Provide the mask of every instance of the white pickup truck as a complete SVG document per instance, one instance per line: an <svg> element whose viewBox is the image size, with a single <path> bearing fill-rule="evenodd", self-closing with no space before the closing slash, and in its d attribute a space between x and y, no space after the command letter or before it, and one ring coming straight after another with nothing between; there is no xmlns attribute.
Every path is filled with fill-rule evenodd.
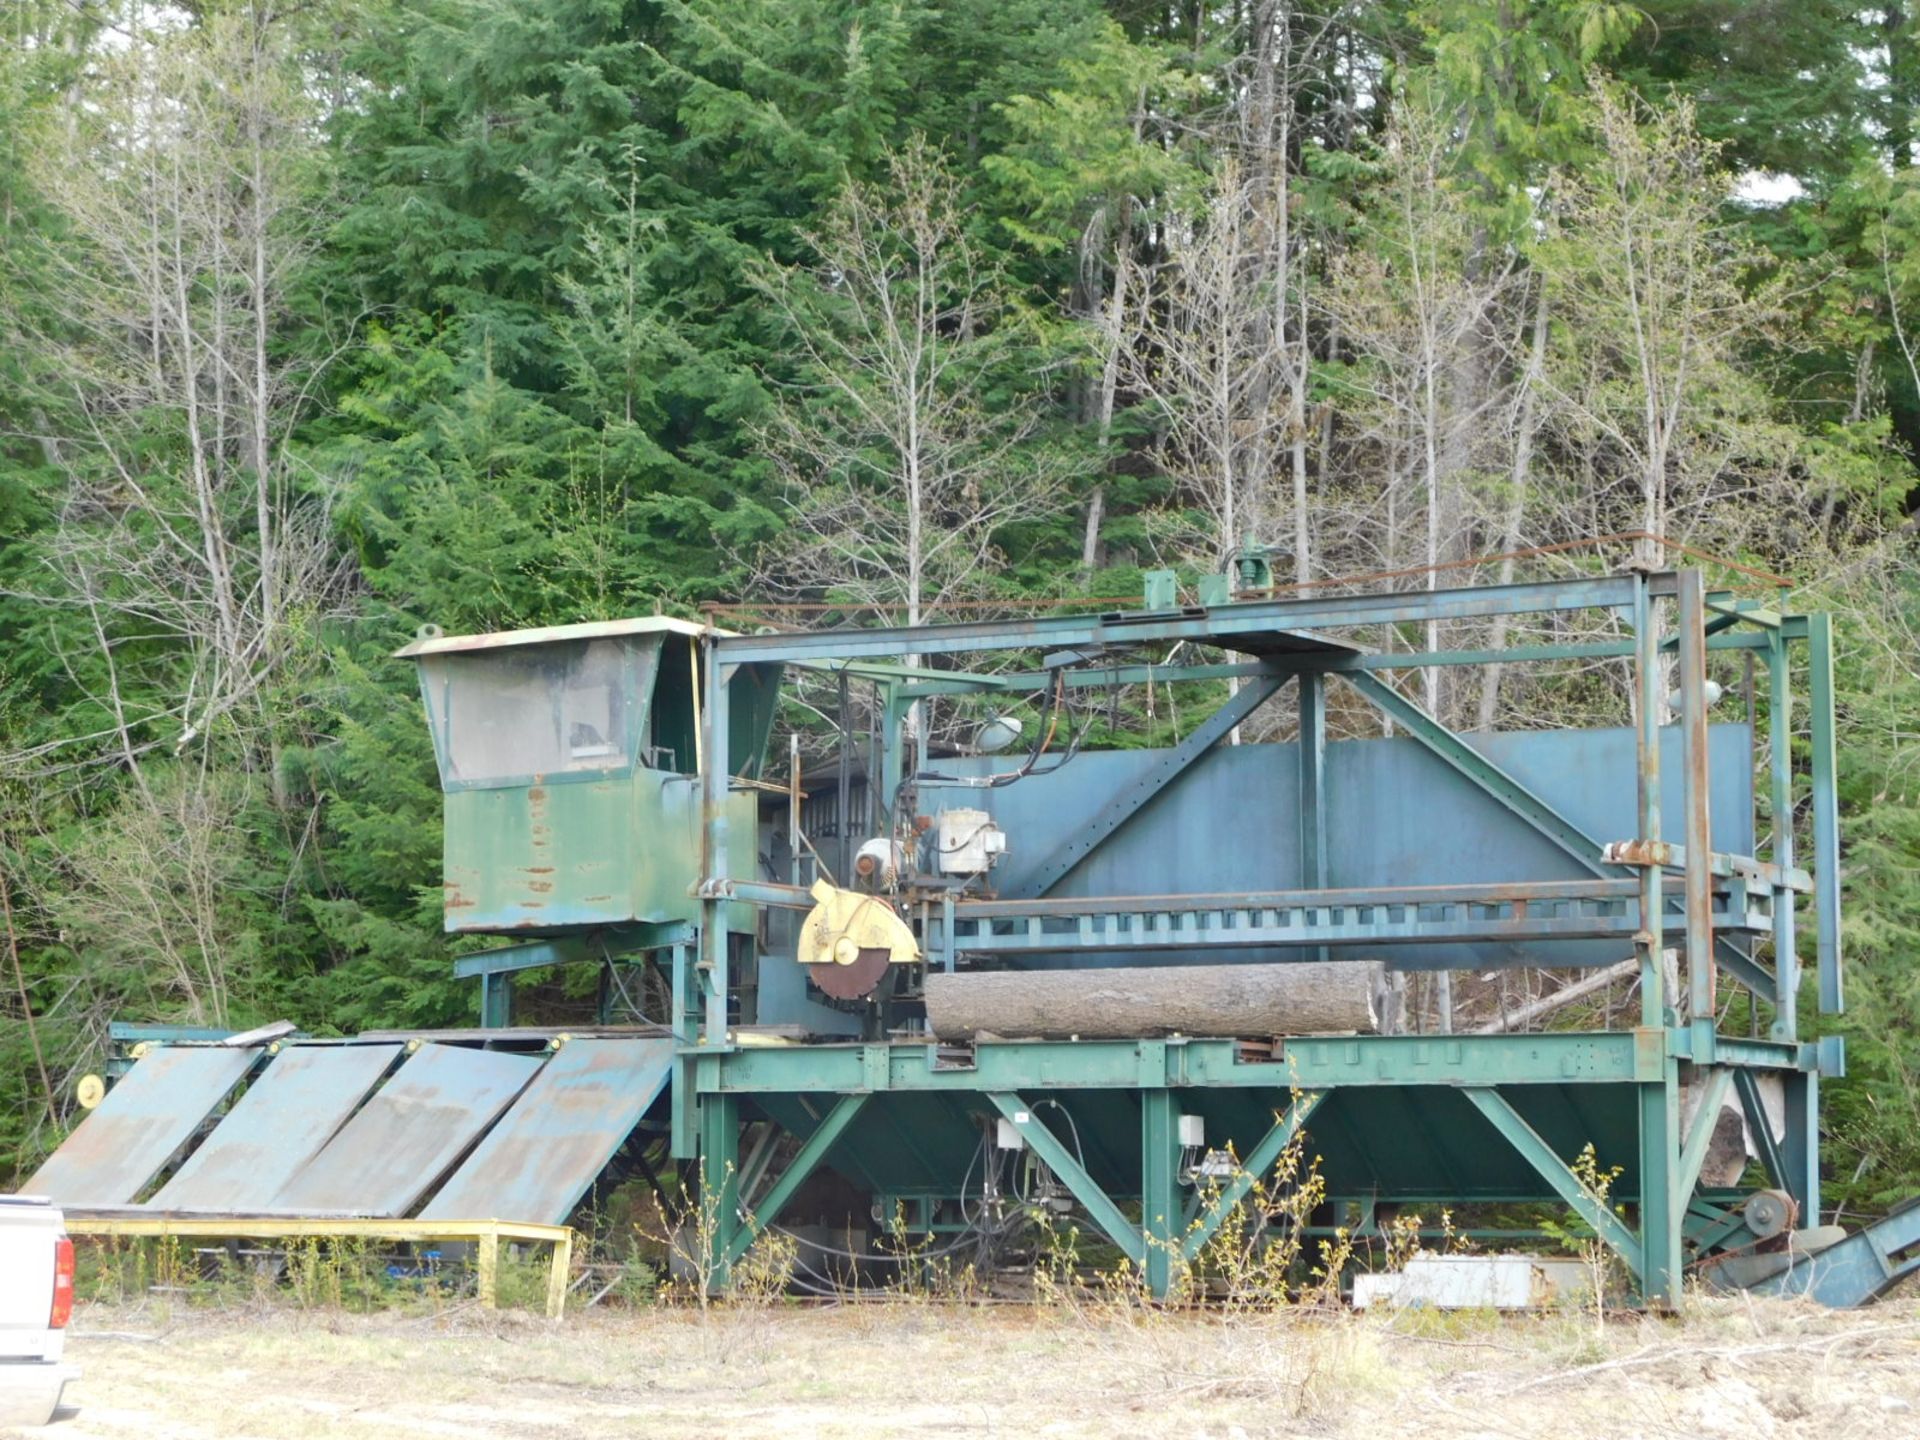
<svg viewBox="0 0 1920 1440"><path fill-rule="evenodd" d="M45 1424L53 1417L66 1384L77 1377L78 1370L63 1362L63 1342L74 1298L74 1252L59 1209L47 1199L0 1195L0 1429Z"/></svg>

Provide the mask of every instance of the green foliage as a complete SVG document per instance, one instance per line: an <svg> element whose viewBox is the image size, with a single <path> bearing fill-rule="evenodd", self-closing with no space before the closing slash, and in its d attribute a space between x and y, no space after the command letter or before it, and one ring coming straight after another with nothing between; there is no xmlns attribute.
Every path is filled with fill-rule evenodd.
<svg viewBox="0 0 1920 1440"><path fill-rule="evenodd" d="M468 1021L475 997L452 980L440 909L440 792L411 674L389 655L423 622L465 632L693 608L763 581L756 563L832 499L896 474L899 451L848 420L872 389L830 395L807 340L849 335L850 288L818 244L849 196L885 190L897 155L941 156L957 238L995 303L938 306L969 364L964 391L999 488L1056 496L1008 511L935 587L996 599L1137 593L1143 567L1197 568L1170 540L1174 483L1155 462L1158 416L1116 379L1112 323L1143 307L1227 159L1250 149L1233 112L1277 34L1312 60L1290 76L1289 223L1309 238L1280 288L1308 328L1308 502L1361 570L1404 563L1389 531L1407 524L1407 464L1347 401L1384 363L1333 322L1330 280L1383 251L1391 106L1417 103L1446 135L1447 271L1549 285L1555 420L1541 425L1529 503L1559 507L1526 541L1617 529L1645 466L1623 269L1591 224L1609 146L1594 95L1639 93L1627 131L1670 154L1702 133L1730 172L1790 175L1799 189L1780 203L1731 196L1717 171L1616 190L1611 212L1707 214L1716 322L1675 373L1691 406L1668 477L1697 537L1829 586L1850 618L1841 680L1853 1074L1829 1096L1834 1194L1852 1207L1886 1204L1920 1177L1920 999L1909 964L1920 936L1913 611L1897 534L1912 524L1920 430L1920 197L1911 163L1920 90L1911 4L1438 0L1204 8L1066 0L325 0L287 14L243 3L175 9L15 0L0 48L0 849L22 970L0 972L0 1178L57 1140L72 1076L95 1065L108 1019L294 1021L315 1032ZM133 177L99 160L146 133L101 122L129 56L166 29L181 54L217 35L263 41L297 114L268 349L278 478L328 580L270 628L252 689L193 724L211 675L178 620L204 592L181 580L164 625L140 609L136 561L176 548L237 545L240 594L258 574L245 424L195 448L180 395L102 408L140 370L145 324L87 325L123 303L73 176ZM1138 687L1099 700L1092 743L1162 743L1194 718ZM1521 486L1477 451L1461 461L1462 545L1493 541ZM1531 309L1493 303L1457 376L1515 370ZM792 449L766 443L794 419L838 440L844 465L801 484ZM74 583L73 544L118 535L124 565L95 567L113 613L97 613ZM208 515L191 505L194 454L217 456L230 487ZM1529 699L1557 716L1603 682L1591 676ZM897 277L909 254L883 246L870 282ZM216 368L196 391L241 414ZM219 311L224 282L201 281L194 304ZM633 1293L650 1288L654 1255L634 1258ZM962 483L942 526L978 507ZM1498 429L1504 403L1475 411L1475 430Z"/></svg>

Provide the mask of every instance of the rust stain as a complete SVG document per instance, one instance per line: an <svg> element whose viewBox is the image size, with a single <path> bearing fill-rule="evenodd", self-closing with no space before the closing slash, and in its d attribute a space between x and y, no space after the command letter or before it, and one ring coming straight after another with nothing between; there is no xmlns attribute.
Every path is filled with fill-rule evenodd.
<svg viewBox="0 0 1920 1440"><path fill-rule="evenodd" d="M546 894L553 890L553 883L549 881L529 881L528 889L537 894Z"/></svg>
<svg viewBox="0 0 1920 1440"><path fill-rule="evenodd" d="M554 867L550 866L538 866L534 867L525 867L524 873L535 875L548 875L554 873Z"/></svg>

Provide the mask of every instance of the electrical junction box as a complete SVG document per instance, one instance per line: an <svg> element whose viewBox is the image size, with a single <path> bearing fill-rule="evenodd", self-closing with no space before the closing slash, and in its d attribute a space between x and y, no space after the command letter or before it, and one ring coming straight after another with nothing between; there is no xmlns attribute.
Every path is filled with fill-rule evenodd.
<svg viewBox="0 0 1920 1440"><path fill-rule="evenodd" d="M996 1119L996 1147L1002 1150L1017 1151L1025 1148L1025 1142L1015 1122L1003 1117ZM1021 1112L1019 1119L1023 1122L1029 1118L1027 1112Z"/></svg>
<svg viewBox="0 0 1920 1440"><path fill-rule="evenodd" d="M1180 1145L1184 1148L1197 1148L1205 1145L1204 1120L1203 1116L1182 1114L1178 1118L1177 1132Z"/></svg>
<svg viewBox="0 0 1920 1440"><path fill-rule="evenodd" d="M984 875L1007 851L1007 838L988 811L968 808L941 810L937 816L935 829L936 869L941 875Z"/></svg>

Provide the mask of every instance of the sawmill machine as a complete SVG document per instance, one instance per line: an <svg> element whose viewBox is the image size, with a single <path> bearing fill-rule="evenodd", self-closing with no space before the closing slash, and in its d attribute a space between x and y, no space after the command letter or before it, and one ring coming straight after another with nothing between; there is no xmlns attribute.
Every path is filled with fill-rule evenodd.
<svg viewBox="0 0 1920 1440"><path fill-rule="evenodd" d="M1841 1037L1815 1032L1843 1009L1832 627L1765 576L1758 597L1710 587L1698 568L1406 591L1341 586L1282 597L1253 551L1188 597L1154 571L1138 604L1065 603L1037 617L789 630L652 617L466 637L426 629L410 644L445 796L444 929L475 944L455 965L480 988L477 1029L309 1040L287 1033L146 1036L94 1111L26 1187L114 1221L264 1234L366 1216L428 1234L503 1221L556 1228L615 1178L677 1167L710 1223L704 1274L720 1282L769 1226L790 1231L817 1286L936 1256L986 1267L1031 1251L1036 1214L1079 1228L1163 1295L1247 1209L1283 1156L1303 1153L1326 1190L1299 1228L1361 1236L1450 1210L1487 1251L1539 1242L1543 1210L1571 1211L1615 1253L1648 1304L1676 1304L1688 1282L1857 1303L1920 1266L1920 1208L1849 1235L1821 1221L1820 1084L1844 1073ZM1450 729L1466 678L1492 670L1510 695L1542 675L1578 726ZM514 986L599 994L600 1026L523 1024ZM827 750L803 767L795 732L811 724Z"/></svg>
<svg viewBox="0 0 1920 1440"><path fill-rule="evenodd" d="M1570 1206L1621 1258L1648 1302L1675 1302L1690 1271L1717 1283L1868 1295L1920 1261L1887 1229L1847 1241L1820 1220L1820 1081L1843 1072L1841 1037L1802 1034L1802 1013L1843 1007L1830 618L1717 589L1687 568L1411 592L1274 595L1259 572L1208 581L1190 603L1157 571L1140 605L913 626L737 630L657 618L473 637L423 636L400 653L417 663L446 793L446 929L518 941L462 960L490 1027L510 1023L514 975L563 963L657 968L676 1046L669 1104L672 1145L716 1202L715 1262L724 1270L765 1227L820 1221L820 1181L953 1250L984 1225L1010 1153L1163 1292L1284 1149L1305 1131L1328 1190L1320 1220L1364 1229L1404 1210L1493 1213L1536 1202ZM1410 696L1422 672L1575 664L1605 670L1623 701L1612 724L1456 733ZM1456 1023L1455 981L1486 987L1510 971L1555 972L1584 994L1615 974L1633 997L1609 1029ZM801 684L838 717L838 753L803 776L796 750L769 761L780 696ZM1084 744L1097 718L1112 736L1126 690L1183 723L1170 743L1125 748ZM1407 648L1468 625L1511 639L1504 649ZM1586 1147L1620 1178L1604 1204L1573 1168ZM929 740L934 706L964 735L962 744ZM1329 740L1330 704L1363 737ZM1253 733L1270 704L1287 723Z"/></svg>

